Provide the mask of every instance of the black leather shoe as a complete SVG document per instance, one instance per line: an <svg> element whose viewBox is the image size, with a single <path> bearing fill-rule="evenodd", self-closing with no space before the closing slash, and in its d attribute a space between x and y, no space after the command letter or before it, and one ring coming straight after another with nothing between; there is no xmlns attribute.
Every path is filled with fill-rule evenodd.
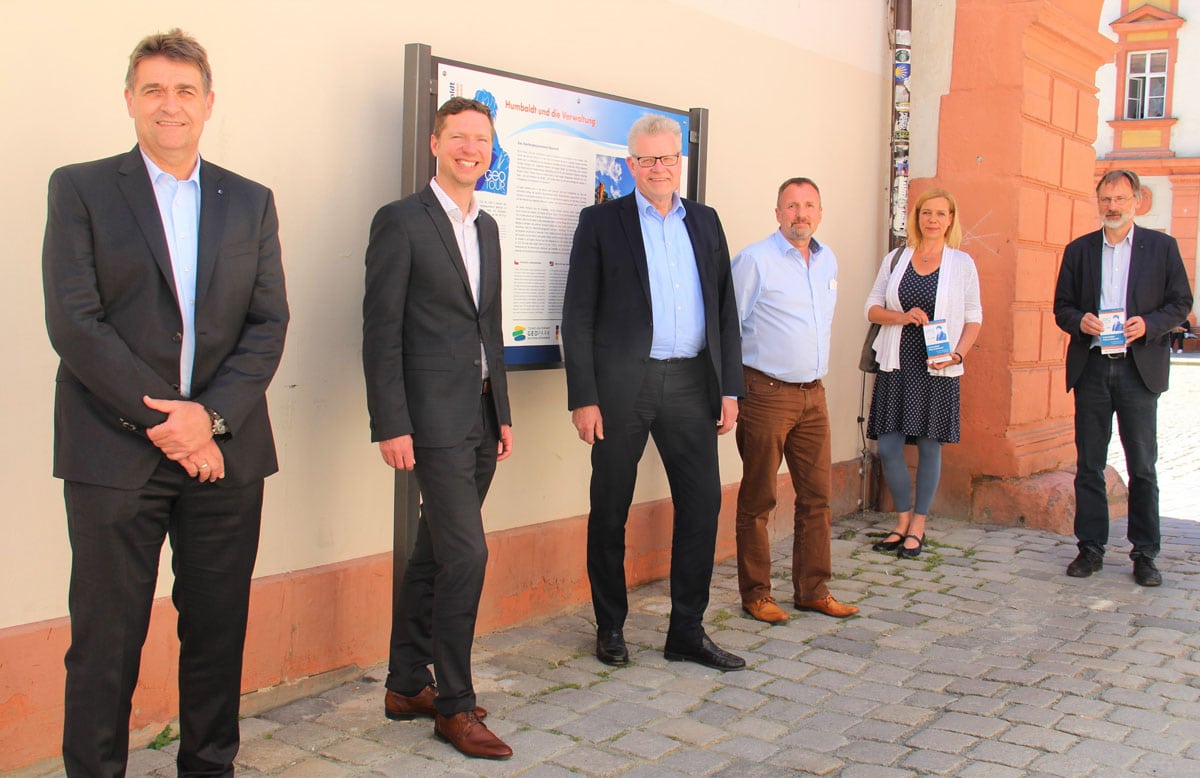
<svg viewBox="0 0 1200 778"><path fill-rule="evenodd" d="M905 534L902 543L911 538L916 541L917 545L912 548L902 544L897 551L898 558L916 559L921 554L925 541L924 532L920 537L910 534Z"/></svg>
<svg viewBox="0 0 1200 778"><path fill-rule="evenodd" d="M596 658L603 663L614 666L621 666L629 664L629 655L622 631L618 629L612 630L598 630L596 641Z"/></svg>
<svg viewBox="0 0 1200 778"><path fill-rule="evenodd" d="M898 531L893 530L882 540L875 542L872 546L872 550L879 552L895 552L904 542L905 534ZM896 540L888 540L894 536Z"/></svg>
<svg viewBox="0 0 1200 778"><path fill-rule="evenodd" d="M1091 549L1081 549L1077 557L1068 566L1066 572L1068 576L1082 578L1090 575L1101 570L1103 566L1103 554Z"/></svg>
<svg viewBox="0 0 1200 778"><path fill-rule="evenodd" d="M672 643L669 638L664 649L664 656L669 661L691 661L715 669L723 671L744 669L745 665L744 659L720 648L706 635L702 635L697 643L688 645Z"/></svg>
<svg viewBox="0 0 1200 778"><path fill-rule="evenodd" d="M1141 586L1148 587L1155 587L1162 585L1162 578L1161 574L1158 570L1153 559L1143 556L1138 556L1133 559L1133 573L1136 583Z"/></svg>

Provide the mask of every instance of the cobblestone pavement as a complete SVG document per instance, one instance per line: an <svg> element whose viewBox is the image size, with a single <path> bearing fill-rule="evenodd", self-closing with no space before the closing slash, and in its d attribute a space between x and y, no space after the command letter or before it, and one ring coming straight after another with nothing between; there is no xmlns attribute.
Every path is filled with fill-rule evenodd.
<svg viewBox="0 0 1200 778"><path fill-rule="evenodd" d="M665 582L632 592L627 633L633 660L628 668L608 668L591 657L594 635L587 606L550 620L484 635L476 642L475 675L489 724L517 753L507 762L470 761L433 737L431 722L387 722L382 713L384 666L373 666L351 683L243 720L239 774L317 778L360 775L405 776L521 775L536 778L573 775L718 776L1051 776L1200 775L1200 522L1194 509L1200 360L1177 371L1160 407L1164 509L1161 589L1141 589L1132 580L1122 520L1114 524L1106 568L1089 579L1068 579L1063 570L1076 551L1071 538L1021 528L980 526L934 517L926 553L911 562L869 550L873 537L890 527L890 518L876 513L847 517L835 523L833 592L863 610L847 621L799 612L785 625L767 626L740 613L734 563L718 565L707 623L717 644L746 656L748 670L724 674L688 663L667 663L661 654L669 604ZM173 744L160 751L142 750L131 755L130 776L173 776ZM787 601L789 539L775 544L776 591Z"/></svg>

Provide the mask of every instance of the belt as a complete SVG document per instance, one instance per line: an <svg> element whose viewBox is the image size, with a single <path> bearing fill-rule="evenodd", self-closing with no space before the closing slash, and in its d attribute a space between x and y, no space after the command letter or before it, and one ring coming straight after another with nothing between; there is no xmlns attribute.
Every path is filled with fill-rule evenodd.
<svg viewBox="0 0 1200 778"><path fill-rule="evenodd" d="M487 395L491 393L491 382L490 378L484 378L482 384L481 395Z"/></svg>
<svg viewBox="0 0 1200 778"><path fill-rule="evenodd" d="M821 379L816 379L812 381L797 383L784 381L749 366L745 366L746 370L756 373L766 379L768 384L772 386L777 384L783 386L798 388L802 390L810 390L821 386Z"/></svg>
<svg viewBox="0 0 1200 778"><path fill-rule="evenodd" d="M816 388L821 385L821 379L817 379L809 382L798 383L788 382L773 378L768 379L768 385L772 385L777 384L797 388L804 390L810 390Z"/></svg>
<svg viewBox="0 0 1200 778"><path fill-rule="evenodd" d="M1127 355L1126 351L1115 353L1105 354L1100 347L1092 347L1091 350L1100 356L1112 360L1118 360L1125 359Z"/></svg>
<svg viewBox="0 0 1200 778"><path fill-rule="evenodd" d="M690 357L675 357L663 359L651 358L653 357L648 358L650 362L666 364L676 364L690 362L700 358L700 355Z"/></svg>

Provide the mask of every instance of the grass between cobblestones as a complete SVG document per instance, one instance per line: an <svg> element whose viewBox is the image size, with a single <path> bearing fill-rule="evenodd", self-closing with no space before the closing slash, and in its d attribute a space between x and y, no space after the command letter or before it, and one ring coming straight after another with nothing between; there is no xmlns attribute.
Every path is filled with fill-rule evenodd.
<svg viewBox="0 0 1200 778"><path fill-rule="evenodd" d="M146 747L153 750L161 750L180 737L178 733L173 734L171 726L168 724L154 738Z"/></svg>
<svg viewBox="0 0 1200 778"><path fill-rule="evenodd" d="M492 711L495 731L518 752L511 762L485 765L467 761L431 736L428 723L400 724L379 721L380 683L374 678L260 716L238 762L250 774L295 778L486 775L555 778L575 775L660 777L698 775L747 778L790 775L865 776L1003 776L1200 775L1200 548L1200 524L1164 519L1163 568L1169 582L1159 590L1137 588L1126 570L1106 569L1085 582L1064 576L1064 567L1075 551L1071 540L1024 528L978 526L946 520L917 559L901 559L869 548L887 516L843 517L834 545L835 594L862 607L862 617L837 620L806 613L779 625L764 625L740 614L735 565L727 560L715 569L713 603L705 624L723 634L717 641L746 656L747 671L727 674L660 658L670 588L660 581L630 593L630 667L608 668L590 657L595 625L585 607L541 622L477 638L483 703ZM773 543L773 580L790 593L791 538ZM130 777L168 778L170 746ZM1114 523L1113 537L1124 537L1124 521Z"/></svg>

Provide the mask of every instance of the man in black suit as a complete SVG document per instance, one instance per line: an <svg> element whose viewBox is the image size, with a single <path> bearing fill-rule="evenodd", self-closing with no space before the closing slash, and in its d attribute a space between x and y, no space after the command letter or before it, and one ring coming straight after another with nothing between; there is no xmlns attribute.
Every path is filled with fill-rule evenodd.
<svg viewBox="0 0 1200 778"><path fill-rule="evenodd" d="M574 239L563 309L563 338L569 406L579 437L592 447L591 509L588 525L588 571L597 623L596 655L601 662L620 666L630 661L622 630L629 607L624 573L625 529L639 462L649 434L653 437L666 469L675 510L670 579L672 610L664 654L670 660L689 660L722 670L742 668L744 660L715 646L705 633L701 622L708 603L721 493L716 437L734 428L743 383L739 329L725 235L714 209L678 197L682 142L679 124L664 116L648 115L636 121L629 133L627 162L637 185L633 194L582 210Z"/></svg>
<svg viewBox="0 0 1200 778"><path fill-rule="evenodd" d="M1053 302L1057 325L1070 335L1067 357L1066 390L1074 390L1077 469L1074 482L1076 502L1074 527L1080 553L1067 569L1069 577L1086 577L1102 568L1109 521L1104 471L1115 411L1129 474L1128 530L1135 581L1142 586L1159 586L1162 579L1154 560L1160 549L1159 496L1155 466L1157 457L1156 418L1158 396L1168 388L1169 331L1190 312L1193 300L1176 239L1156 231L1133 226L1142 186L1135 172L1115 169L1101 177L1096 190L1103 229L1078 238L1066 246ZM1104 328L1099 312L1122 311L1125 349L1105 354L1098 343Z"/></svg>
<svg viewBox="0 0 1200 778"><path fill-rule="evenodd" d="M489 166L494 131L489 108L475 100L452 98L438 110L430 143L437 160L437 175L423 191L382 207L373 220L366 256L366 284L363 308L363 358L372 437L389 467L415 471L423 499L416 541L405 575L402 595L394 606L385 713L390 718L434 717L436 734L470 757L507 759L513 752L480 721L487 713L477 706L471 676L471 649L488 553L480 511L498 462L512 453L511 420L504 363L500 287L500 247L496 220L478 209L473 188ZM428 665L436 666L437 686Z"/></svg>
<svg viewBox="0 0 1200 778"><path fill-rule="evenodd" d="M179 639L180 745L177 760L179 775L230 775L239 744L238 716L250 581L258 545L264 478L278 470L265 393L281 358L288 316L275 206L269 189L198 158L199 138L212 109L211 72L204 48L177 29L141 40L130 57L124 97L139 141L132 152L59 169L51 176L43 261L46 319L50 340L60 357L55 404L54 476L64 479L67 526L73 554L70 587L71 645L67 653L63 757L67 775L110 776L125 774L131 703L150 614L162 541L171 536Z"/></svg>

